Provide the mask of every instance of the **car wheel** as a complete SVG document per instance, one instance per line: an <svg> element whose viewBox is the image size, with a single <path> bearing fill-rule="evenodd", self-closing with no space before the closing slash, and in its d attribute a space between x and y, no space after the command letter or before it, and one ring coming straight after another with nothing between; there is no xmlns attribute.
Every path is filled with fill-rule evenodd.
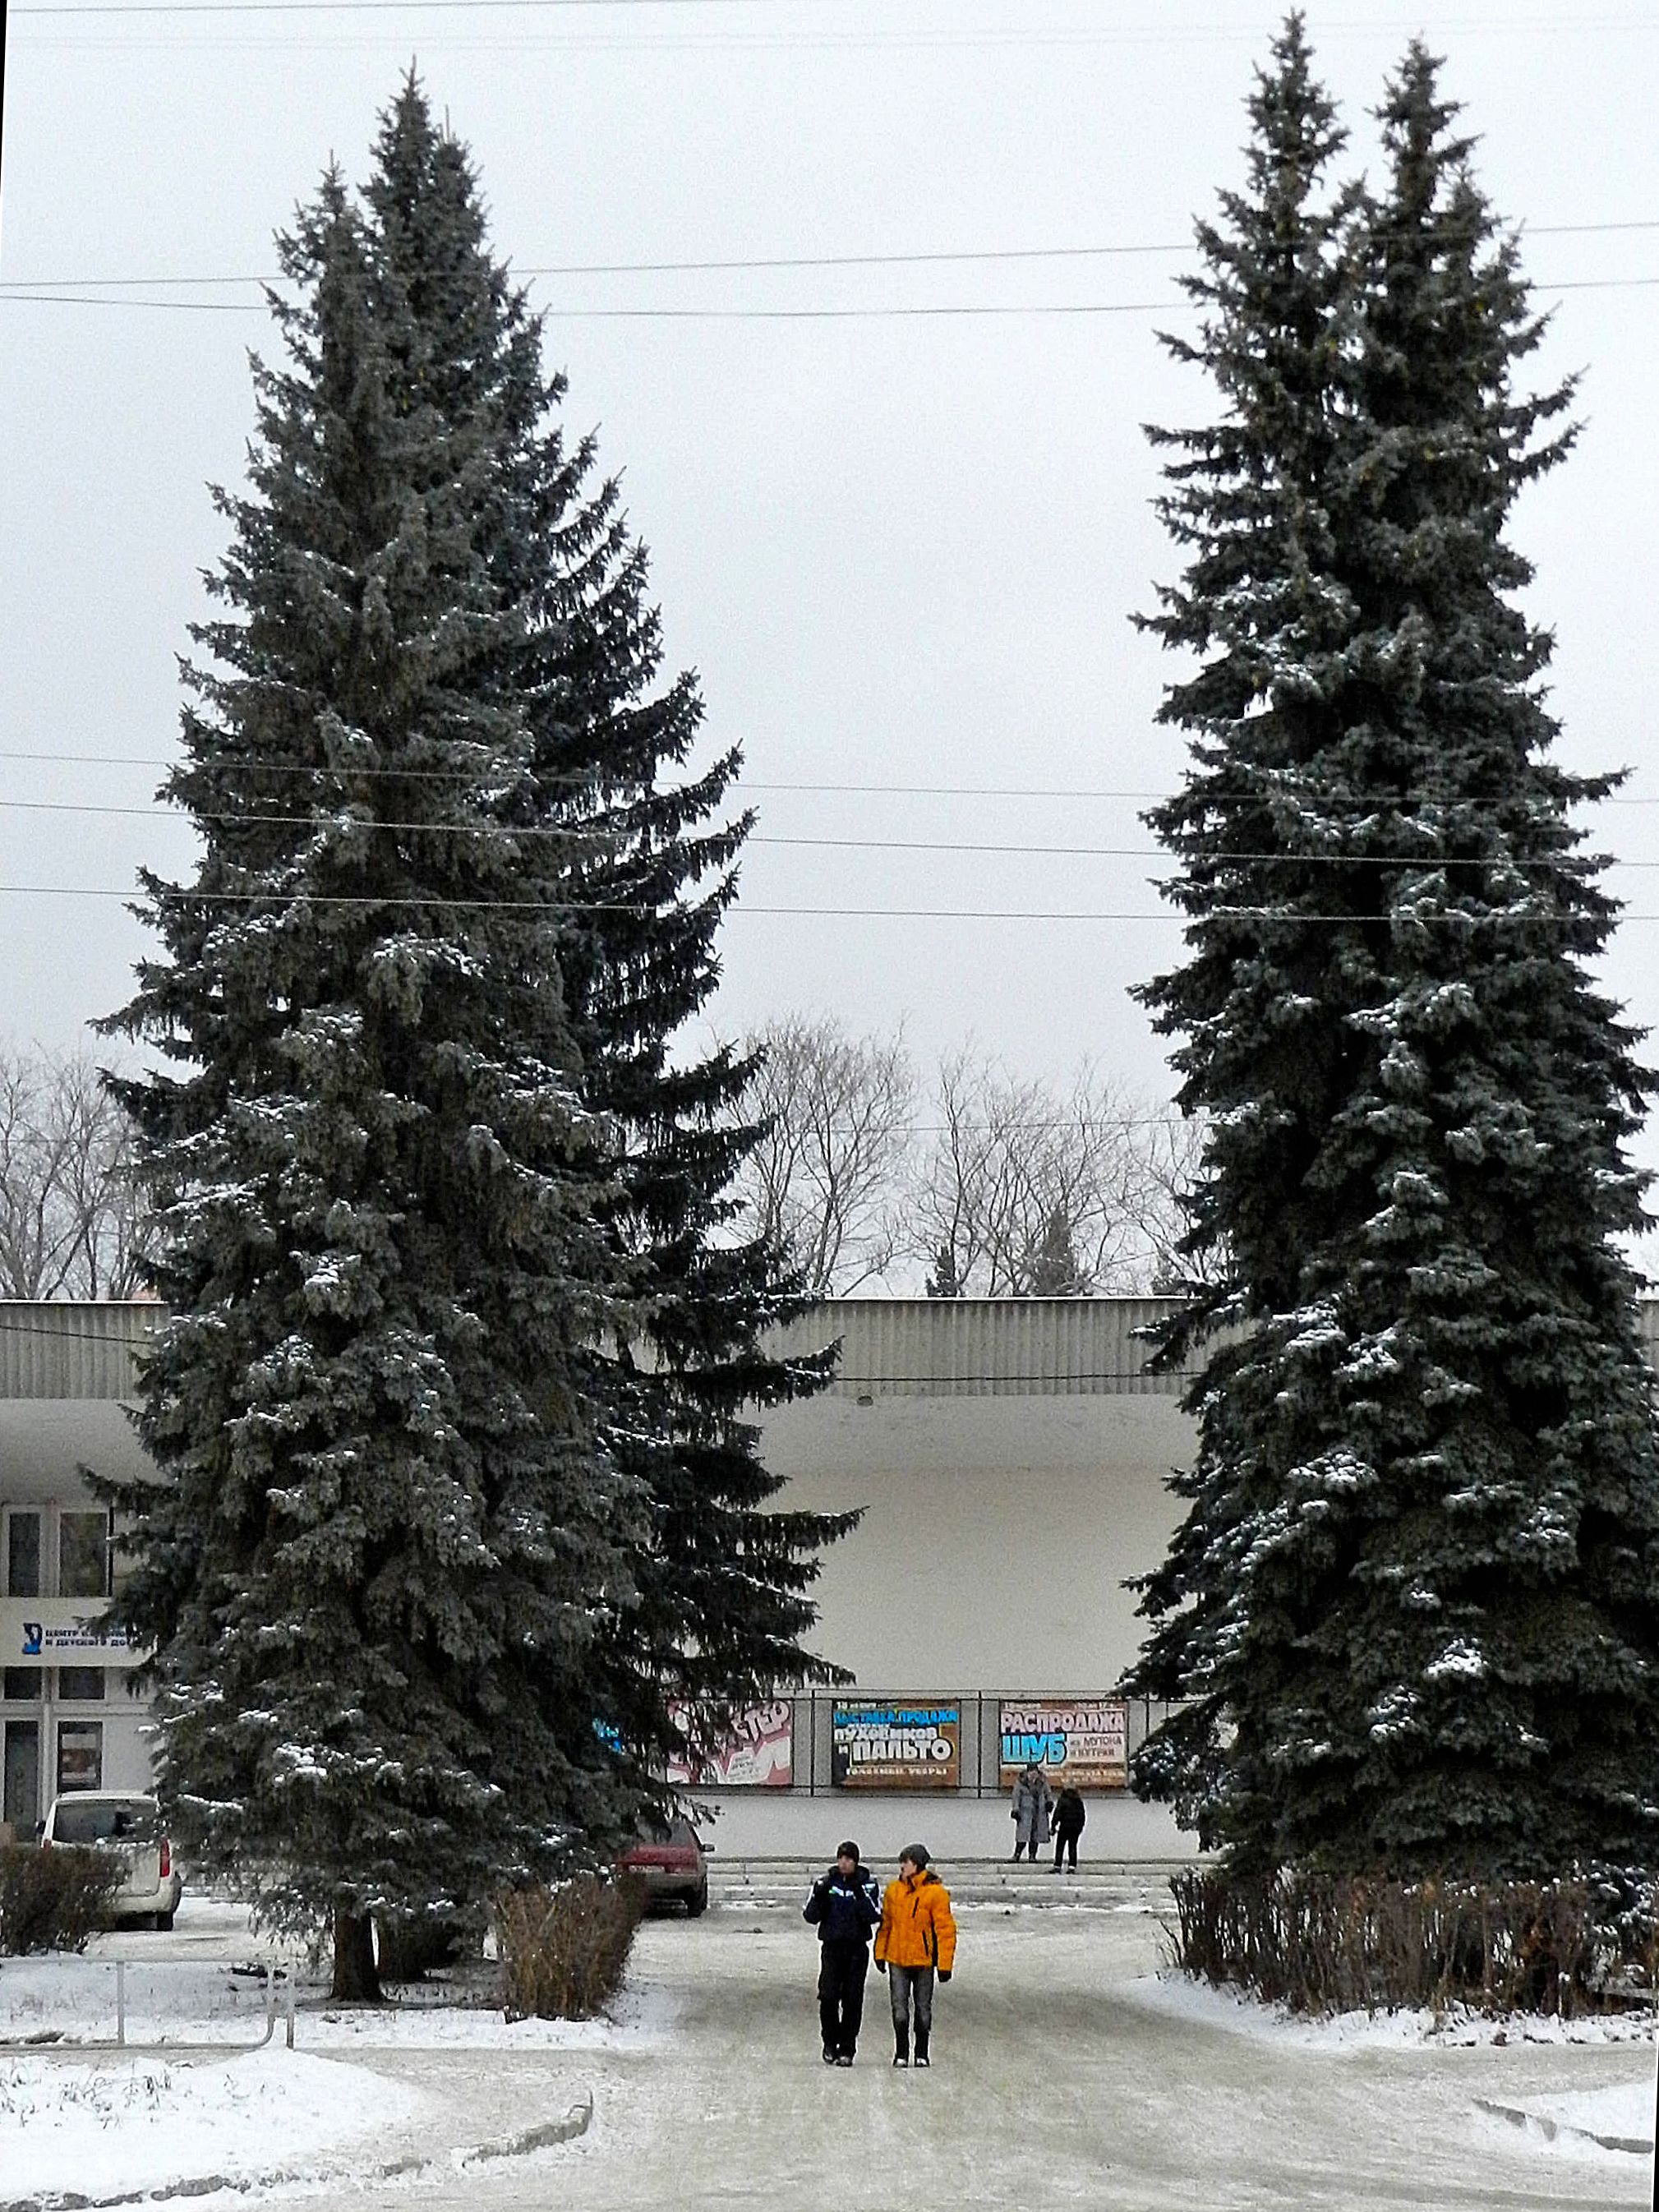
<svg viewBox="0 0 1659 2212"><path fill-rule="evenodd" d="M154 1923L157 1932L171 1932L174 1924L174 1915L173 1911L159 1912L155 1916Z"/></svg>
<svg viewBox="0 0 1659 2212"><path fill-rule="evenodd" d="M699 1917L707 1911L709 1900L708 1888L706 1881L700 1888L688 1896L686 1903L688 1917Z"/></svg>

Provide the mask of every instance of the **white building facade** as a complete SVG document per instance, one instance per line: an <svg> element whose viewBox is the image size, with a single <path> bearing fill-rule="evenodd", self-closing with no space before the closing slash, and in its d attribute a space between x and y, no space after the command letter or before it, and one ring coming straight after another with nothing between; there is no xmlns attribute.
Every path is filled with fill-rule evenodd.
<svg viewBox="0 0 1659 2212"><path fill-rule="evenodd" d="M1012 1850L1006 1793L1016 1765L1034 1753L1059 1781L1077 1779L1088 1807L1085 1857L1169 1860L1192 1849L1162 1808L1142 1806L1122 1788L1121 1759L1159 1716L1114 1694L1141 1640L1128 1580L1156 1566L1179 1517L1166 1479L1192 1455L1179 1378L1146 1376L1145 1329L1169 1308L1162 1300L834 1301L779 1336L777 1348L800 1351L840 1340L839 1378L823 1393L766 1417L763 1456L786 1482L780 1505L861 1514L856 1530L823 1556L812 1650L851 1677L835 1690L799 1691L757 1712L717 1771L684 1779L723 1857L825 1856L849 1834L876 1864L916 1839L946 1860L1001 1858ZM149 1772L145 1704L126 1688L140 1656L106 1638L98 1622L111 1583L111 1530L81 1471L128 1476L146 1468L129 1419L134 1353L159 1316L154 1304L0 1304L0 1722L4 1820L25 1837L58 1790L139 1786ZM1659 1335L1652 1306L1643 1316L1650 1346Z"/></svg>

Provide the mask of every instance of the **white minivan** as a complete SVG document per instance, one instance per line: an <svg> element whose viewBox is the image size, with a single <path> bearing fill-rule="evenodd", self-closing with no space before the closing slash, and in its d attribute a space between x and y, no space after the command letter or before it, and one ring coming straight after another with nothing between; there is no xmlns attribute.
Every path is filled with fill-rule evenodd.
<svg viewBox="0 0 1659 2212"><path fill-rule="evenodd" d="M55 1844L86 1846L112 1852L124 1862L124 1877L110 1909L115 1920L144 1923L158 1929L170 1929L182 1892L182 1878L173 1863L170 1840L161 1828L158 1803L154 1796L127 1792L78 1791L59 1795L52 1801L40 1835L43 1849Z"/></svg>

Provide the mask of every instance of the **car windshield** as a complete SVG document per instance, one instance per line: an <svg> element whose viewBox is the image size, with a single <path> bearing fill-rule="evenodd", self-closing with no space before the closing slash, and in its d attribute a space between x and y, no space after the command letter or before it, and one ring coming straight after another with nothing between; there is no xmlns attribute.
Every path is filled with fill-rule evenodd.
<svg viewBox="0 0 1659 2212"><path fill-rule="evenodd" d="M156 1808L148 1799L135 1799L88 1802L61 1802L55 1809L52 1823L53 1840L62 1844L80 1845L151 1839L156 1831Z"/></svg>

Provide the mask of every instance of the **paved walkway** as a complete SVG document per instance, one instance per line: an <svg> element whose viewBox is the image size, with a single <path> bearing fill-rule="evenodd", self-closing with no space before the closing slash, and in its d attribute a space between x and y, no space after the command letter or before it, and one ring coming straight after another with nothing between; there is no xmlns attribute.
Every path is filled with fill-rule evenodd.
<svg viewBox="0 0 1659 2212"><path fill-rule="evenodd" d="M1626 2155L1539 2151L1474 2111L1475 2097L1529 2097L1651 2078L1652 2058L1640 2048L1514 2045L1501 2050L1316 2052L1197 2028L1141 2008L1124 1984L1156 1963L1157 1929L1133 1913L966 1911L958 1977L939 1995L931 2073L891 2070L884 1984L871 1976L866 2043L852 2071L824 2069L817 2052L810 1935L781 1914L730 1903L696 1923L665 1919L641 1931L636 1976L678 2007L676 2029L655 2049L592 2056L355 2051L356 2061L441 2090L456 2113L473 2101L489 2125L450 2130L450 2141L541 2119L591 2086L596 2119L580 2142L504 2165L399 2185L424 2212L957 2212L957 2208L1073 2204L1119 2212L1323 2212L1359 2203L1382 2212L1515 2212L1546 2205L1597 2212L1650 2201L1646 2162ZM362 2197L343 2190L307 2200L343 2209Z"/></svg>

